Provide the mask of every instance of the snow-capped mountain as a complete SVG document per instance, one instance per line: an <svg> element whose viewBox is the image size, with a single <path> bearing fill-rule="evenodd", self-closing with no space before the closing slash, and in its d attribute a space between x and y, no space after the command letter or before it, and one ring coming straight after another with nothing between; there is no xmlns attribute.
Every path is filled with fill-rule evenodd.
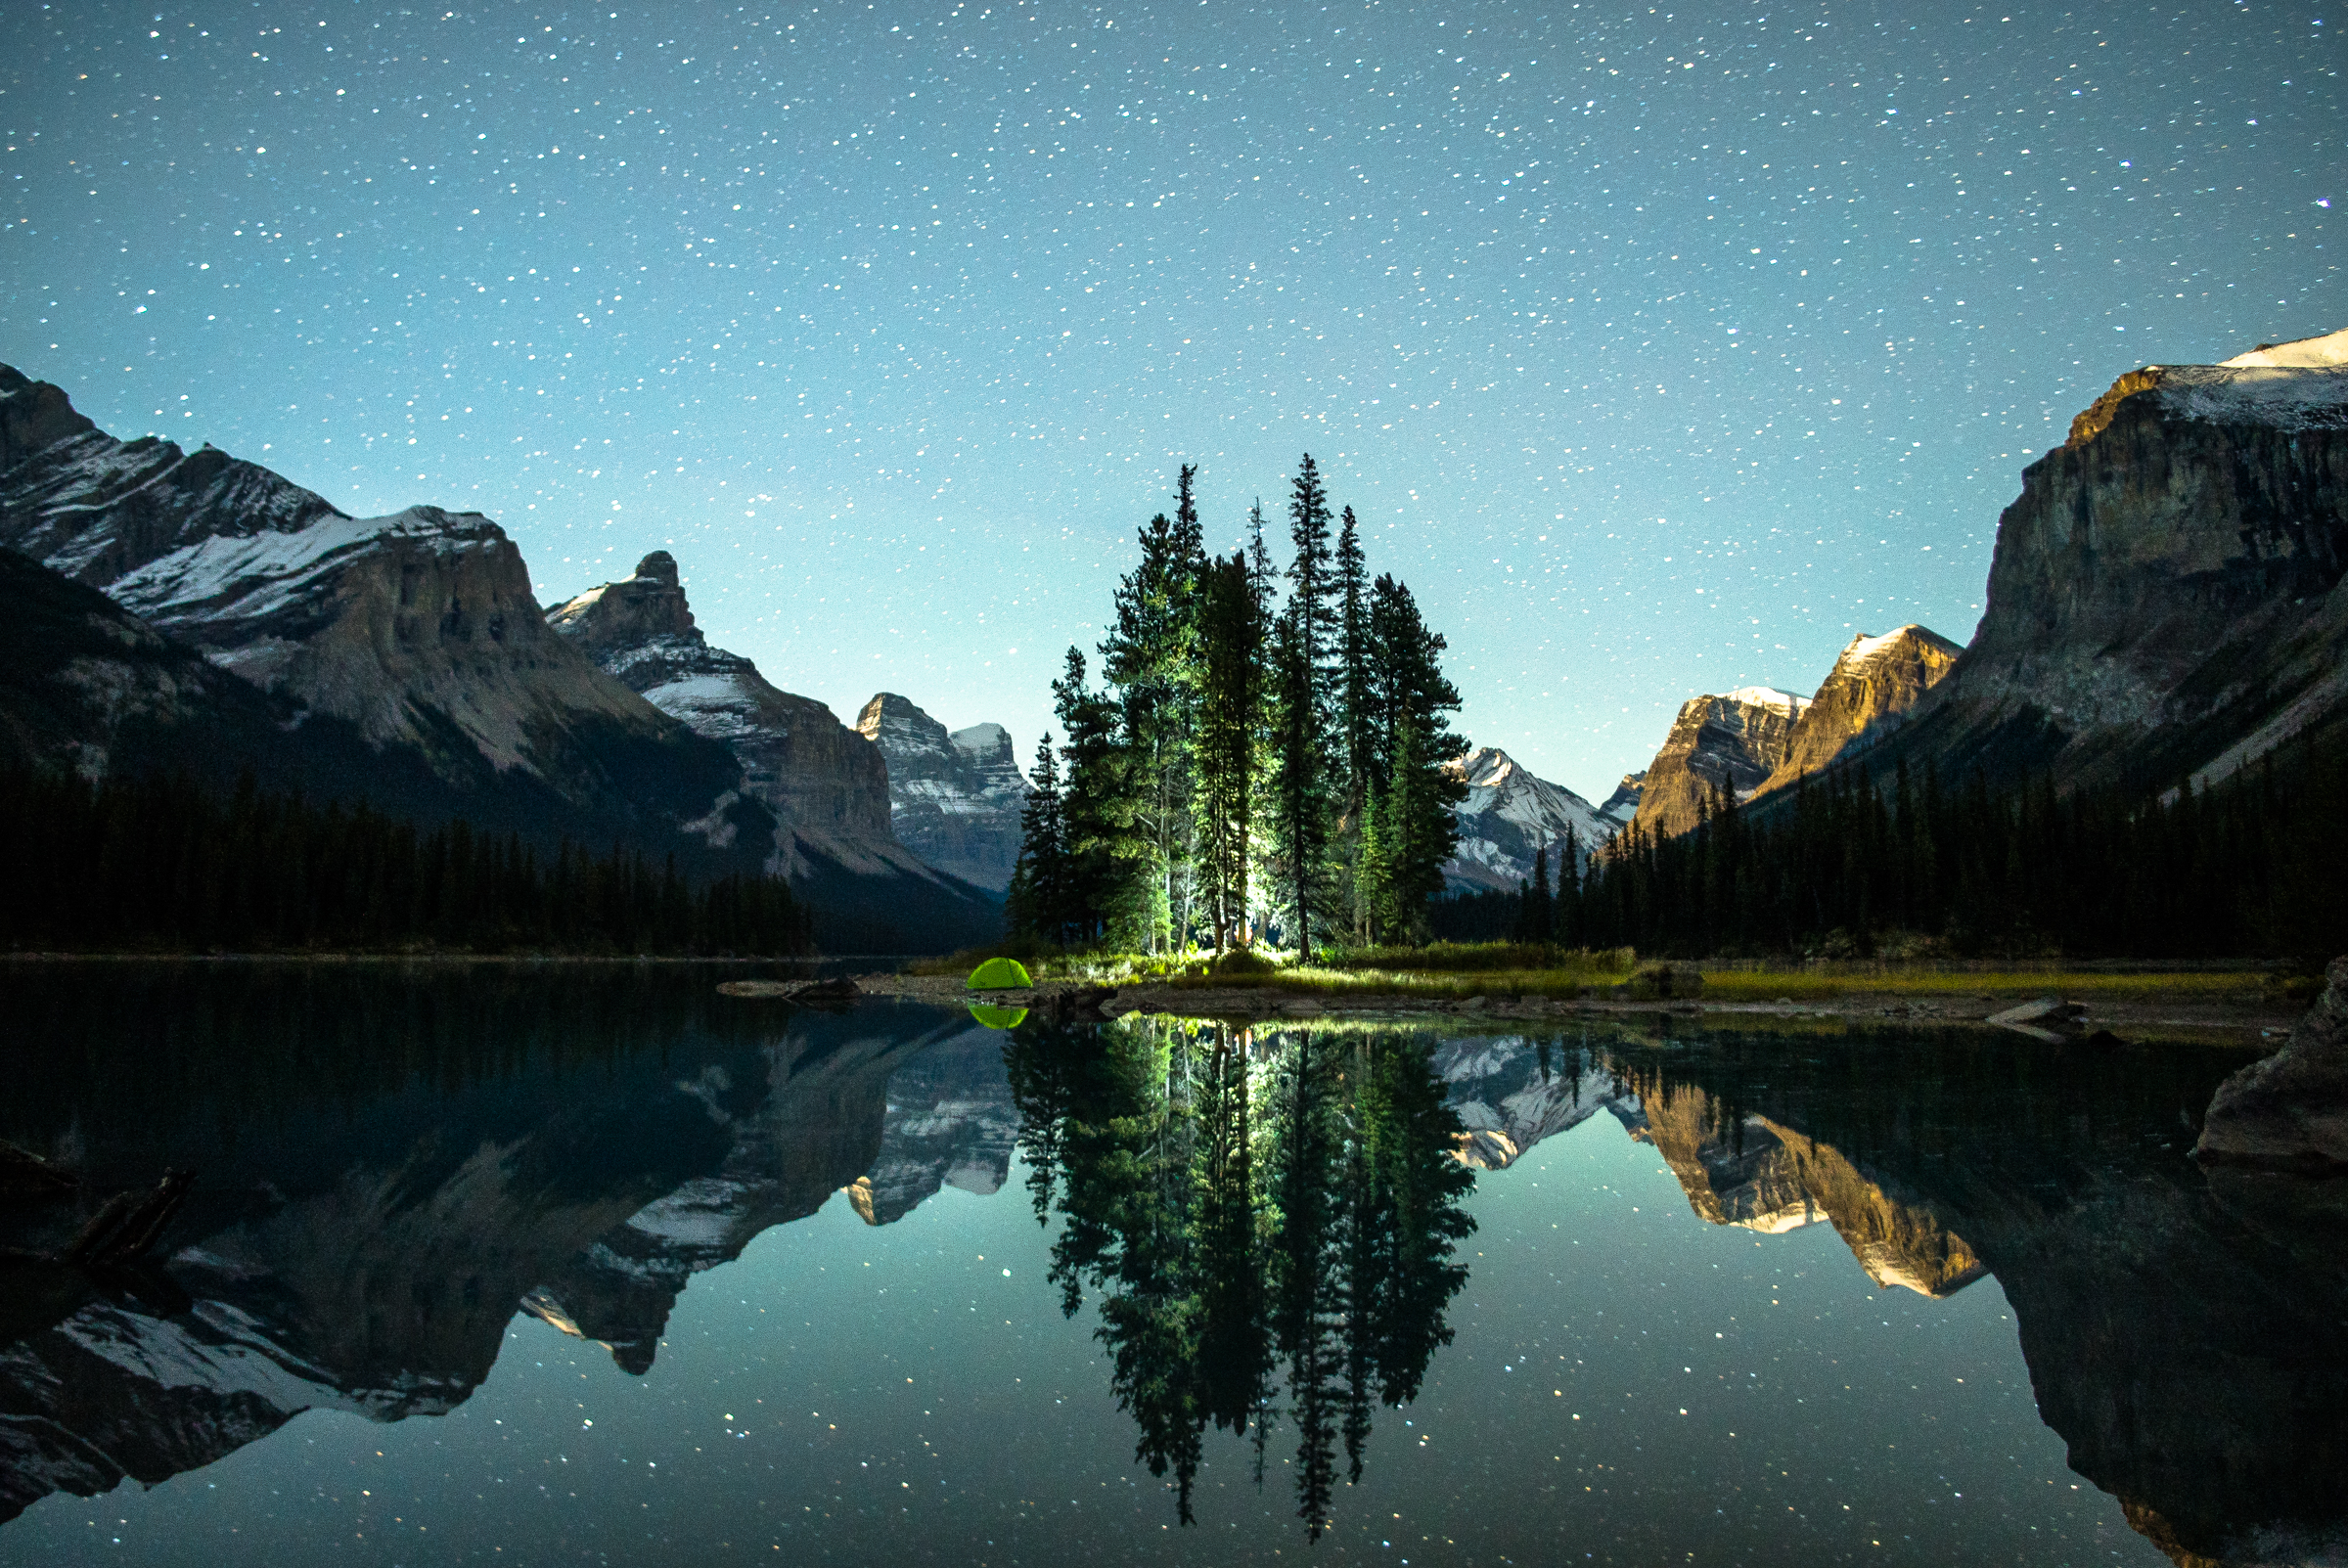
<svg viewBox="0 0 2348 1568"><path fill-rule="evenodd" d="M2348 330L2282 344L2266 344L2219 365L2152 365L2126 373L2073 422L2066 441L2024 470L2021 493L2002 514L1980 625L1952 672L1919 703L1871 766L1935 765L1945 779L1981 769L2000 783L2050 772L2059 788L2127 779L2218 781L2310 731L2339 724L2348 711Z"/></svg>
<svg viewBox="0 0 2348 1568"><path fill-rule="evenodd" d="M645 557L630 577L590 589L550 611L547 624L626 687L699 735L730 747L744 767L745 792L771 810L778 822L770 868L790 876L816 904L830 945L885 943L888 929L900 930L893 943L932 947L985 939L999 921L992 905L975 888L927 862L891 833L889 769L882 756L819 701L780 691L740 654L711 647L694 620L673 556L662 550Z"/></svg>
<svg viewBox="0 0 2348 1568"><path fill-rule="evenodd" d="M1806 774L1815 774L1883 738L1952 669L1961 650L1956 644L1913 622L1881 636L1858 635L1844 650L1794 725L1784 755L1756 794L1789 786Z"/></svg>
<svg viewBox="0 0 2348 1568"><path fill-rule="evenodd" d="M1584 859L1620 827L1569 788L1535 777L1498 748L1483 747L1444 767L1467 784L1468 795L1454 809L1461 832L1455 858L1443 867L1447 889L1458 891L1489 889L1513 892L1531 875L1537 851L1548 846L1553 878L1560 862L1563 841L1570 831Z"/></svg>
<svg viewBox="0 0 2348 1568"><path fill-rule="evenodd" d="M108 596L154 627L314 717L342 721L384 757L383 774L434 776L479 825L566 832L590 842L623 836L649 849L719 851L745 827L763 828L765 813L742 800L740 765L602 672L547 628L519 549L490 518L420 506L384 517L355 518L280 475L207 446L193 453L152 437L119 442L73 410L64 391L0 365L0 542ZM358 778L348 791L382 799L371 779Z"/></svg>
<svg viewBox="0 0 2348 1568"><path fill-rule="evenodd" d="M1772 688L1754 686L1693 698L1682 706L1663 744L1646 772L1634 819L1643 830L1667 837L1694 829L1705 801L1724 785L1741 799L1756 790L1784 758L1796 723L1812 699Z"/></svg>
<svg viewBox="0 0 2348 1568"><path fill-rule="evenodd" d="M1020 841L1019 816L1028 791L1008 733L1000 724L982 723L952 732L901 694L880 692L862 709L856 728L887 761L890 822L899 840L935 866L998 893L1008 887Z"/></svg>

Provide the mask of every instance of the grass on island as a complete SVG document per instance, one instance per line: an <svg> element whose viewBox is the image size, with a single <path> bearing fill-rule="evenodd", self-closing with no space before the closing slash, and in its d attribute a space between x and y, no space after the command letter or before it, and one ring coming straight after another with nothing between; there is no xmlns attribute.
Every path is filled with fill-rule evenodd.
<svg viewBox="0 0 2348 1568"><path fill-rule="evenodd" d="M2053 994L2074 999L2269 1002L2296 1000L2293 983L2263 967L2092 969L2022 961L1996 966L1922 961L1824 961L1775 966L1765 962L1644 962L1628 948L1593 951L1515 943L1435 944L1421 948L1391 947L1332 951L1300 963L1293 954L1266 948L1215 958L1210 954L1152 955L1111 952L1017 952L1037 981L1121 986L1154 984L1196 990L1269 989L1311 996L1389 995L1436 1000L1537 997L1701 1000L1717 1004L1815 1003L1866 998L1918 1002L1962 996L2030 998ZM914 966L922 974L964 974L1007 947L968 951Z"/></svg>

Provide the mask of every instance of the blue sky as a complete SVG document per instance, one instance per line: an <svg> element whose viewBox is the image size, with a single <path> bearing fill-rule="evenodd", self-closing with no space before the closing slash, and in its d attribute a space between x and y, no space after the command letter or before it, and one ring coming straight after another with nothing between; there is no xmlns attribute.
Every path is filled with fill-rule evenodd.
<svg viewBox="0 0 2348 1568"><path fill-rule="evenodd" d="M515 535L550 602L672 549L710 638L848 718L875 690L901 691L953 727L992 718L1032 748L1063 649L1094 642L1138 526L1195 460L1212 543L1235 546L1251 497L1276 514L1298 454L1310 450L1362 519L1374 566L1407 578L1450 645L1466 733L1590 795L1646 761L1686 696L1756 682L1808 692L1848 638L1917 619L1962 641L1977 618L1998 515L2028 463L2122 370L2205 360L2348 324L2327 229L2343 184L2340 22L2316 9L2223 3L2017 9L1867 5L939 4L483 7L12 5L0 25L0 359L65 387L107 429L222 445L364 515L422 501L489 513Z"/></svg>

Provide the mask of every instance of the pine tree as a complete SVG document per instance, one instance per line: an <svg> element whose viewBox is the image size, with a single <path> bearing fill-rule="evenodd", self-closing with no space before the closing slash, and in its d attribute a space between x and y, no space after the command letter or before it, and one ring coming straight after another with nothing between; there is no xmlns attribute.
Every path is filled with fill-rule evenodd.
<svg viewBox="0 0 2348 1568"><path fill-rule="evenodd" d="M1066 942L1068 934L1068 860L1059 766L1052 737L1048 732L1040 740L1021 816L1021 842L1006 897L1006 923L1011 928L1056 946Z"/></svg>
<svg viewBox="0 0 2348 1568"><path fill-rule="evenodd" d="M1197 715L1192 736L1194 776L1197 780L1197 893L1217 952L1245 937L1253 825L1262 635L1244 555L1239 554L1211 562L1201 574L1199 588Z"/></svg>
<svg viewBox="0 0 2348 1568"><path fill-rule="evenodd" d="M1278 620L1271 655L1274 686L1272 696L1273 756L1270 808L1272 819L1270 852L1286 894L1289 945L1300 955L1310 955L1317 915L1324 897L1330 811L1324 723L1306 600L1292 596Z"/></svg>
<svg viewBox="0 0 2348 1568"><path fill-rule="evenodd" d="M1138 921L1145 948L1156 952L1173 942L1189 832L1190 793L1188 731L1191 725L1196 625L1194 594L1203 560L1192 485L1196 468L1186 465L1179 470L1177 517L1156 515L1140 531L1141 560L1115 589L1112 630L1101 646L1104 678L1117 693L1134 813L1143 831Z"/></svg>
<svg viewBox="0 0 2348 1568"><path fill-rule="evenodd" d="M1372 776L1376 714L1366 564L1353 509L1344 508L1334 560L1337 611L1335 701L1341 782L1336 790L1340 818L1339 872L1345 882L1341 903L1351 912L1356 941L1367 939L1369 918L1359 880L1366 807Z"/></svg>

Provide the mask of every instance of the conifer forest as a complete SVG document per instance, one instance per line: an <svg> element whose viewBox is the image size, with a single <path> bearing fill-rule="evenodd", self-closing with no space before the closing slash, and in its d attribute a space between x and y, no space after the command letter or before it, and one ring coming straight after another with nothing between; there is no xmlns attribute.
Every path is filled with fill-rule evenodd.
<svg viewBox="0 0 2348 1568"><path fill-rule="evenodd" d="M1285 948L1422 939L1458 834L1453 810L1466 786L1442 766L1468 749L1449 724L1462 699L1441 669L1445 639L1427 627L1406 583L1372 569L1352 508L1335 509L1310 454L1302 458L1287 497L1288 564L1276 569L1261 502L1251 510L1245 546L1225 558L1207 552L1194 494L1195 465L1180 469L1173 515L1155 515L1139 531L1140 560L1117 586L1096 683L1083 650L1072 647L1053 690L1059 730L1037 748L1006 916L1016 939L1046 945L1163 953L1194 945L1224 952L1273 936Z"/></svg>
<svg viewBox="0 0 2348 1568"><path fill-rule="evenodd" d="M548 851L513 835L478 832L462 819L429 830L371 810L243 787L224 800L182 779L158 776L91 784L71 776L0 773L0 820L12 825L0 847L12 897L0 903L0 945L21 950L222 952L369 951L515 952L669 956L777 956L809 948L809 916L782 877L734 875L694 882L675 868L615 847L602 855L564 840Z"/></svg>

